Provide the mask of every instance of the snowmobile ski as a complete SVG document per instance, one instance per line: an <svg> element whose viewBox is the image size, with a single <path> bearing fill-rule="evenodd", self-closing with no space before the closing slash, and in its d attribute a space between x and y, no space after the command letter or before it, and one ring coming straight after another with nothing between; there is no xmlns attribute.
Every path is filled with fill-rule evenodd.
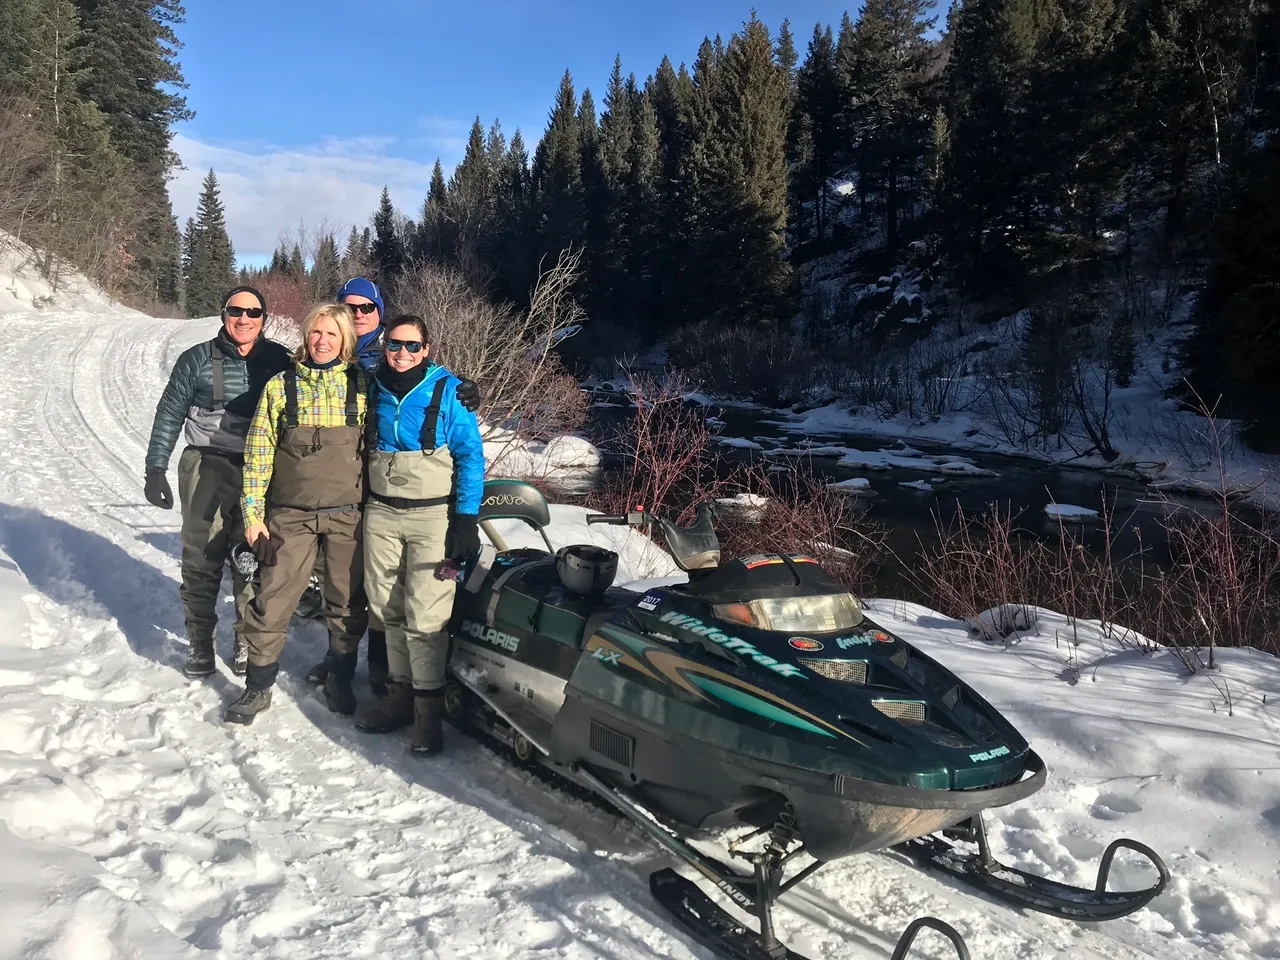
<svg viewBox="0 0 1280 960"><path fill-rule="evenodd" d="M1116 839L1103 853L1095 888L1089 889L1065 884L1005 865L992 856L981 817L974 817L962 824L937 834L908 841L893 848L924 869L948 875L1005 903L1064 919L1087 922L1101 922L1121 918L1142 908L1164 890L1170 879L1168 868L1158 854L1145 844L1126 838ZM1146 889L1135 891L1108 891L1107 882L1115 854L1122 849L1132 850L1147 858L1159 873L1157 882ZM966 841L977 844L977 853L964 852L955 841Z"/></svg>
<svg viewBox="0 0 1280 960"><path fill-rule="evenodd" d="M670 868L654 872L650 878L650 890L655 898L688 934L719 957L729 960L806 960L802 955L780 945L771 952L762 945L758 934L739 922L713 901L694 883ZM947 938L954 946L958 960L971 960L970 953L960 933L947 923L932 917L920 917L908 926L899 939L890 960L906 960L917 936L923 929L932 929Z"/></svg>

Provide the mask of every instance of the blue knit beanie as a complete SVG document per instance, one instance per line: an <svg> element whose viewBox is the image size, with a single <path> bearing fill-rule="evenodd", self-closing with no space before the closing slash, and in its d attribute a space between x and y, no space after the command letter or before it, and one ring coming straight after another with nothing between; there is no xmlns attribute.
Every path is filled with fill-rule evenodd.
<svg viewBox="0 0 1280 960"><path fill-rule="evenodd" d="M375 283L364 277L356 277L347 281L338 291L336 297L337 302L343 302L344 298L349 295L362 296L376 304L378 308L380 321L385 319L385 307L379 289Z"/></svg>

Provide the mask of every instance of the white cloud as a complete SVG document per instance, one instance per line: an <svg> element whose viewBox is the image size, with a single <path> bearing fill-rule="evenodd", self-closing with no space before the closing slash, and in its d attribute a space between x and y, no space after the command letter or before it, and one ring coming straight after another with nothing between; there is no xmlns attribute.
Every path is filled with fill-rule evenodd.
<svg viewBox="0 0 1280 960"><path fill-rule="evenodd" d="M384 184L399 210L414 217L425 197L437 153L449 171L464 150L466 126L445 118L427 117L419 120L421 135L413 144L431 158L425 162L388 155L396 141L383 137L328 138L317 144L287 148L255 142L207 143L178 134L172 143L184 166L170 183L169 190L180 225L195 215L201 184L209 169L215 169L226 211L229 232L239 259L269 257L283 235L304 223L313 228L325 221L342 235L354 224L364 225L375 210Z"/></svg>

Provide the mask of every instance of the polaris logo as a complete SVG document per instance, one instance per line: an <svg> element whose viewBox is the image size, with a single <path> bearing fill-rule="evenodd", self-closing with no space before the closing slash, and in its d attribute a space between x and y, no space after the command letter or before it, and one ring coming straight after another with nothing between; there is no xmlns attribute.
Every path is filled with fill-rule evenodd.
<svg viewBox="0 0 1280 960"><path fill-rule="evenodd" d="M463 632L469 635L476 640L488 643L513 654L517 652L520 642L518 637L469 620L463 620L461 625Z"/></svg>
<svg viewBox="0 0 1280 960"><path fill-rule="evenodd" d="M968 755L971 762L980 762L995 759L1009 755L1011 751L1008 746L1000 746L991 750Z"/></svg>
<svg viewBox="0 0 1280 960"><path fill-rule="evenodd" d="M684 615L673 611L660 615L660 621L706 638L727 649L741 654L785 677L805 677L804 673L792 664L780 663L775 659L761 652L749 642L726 634L717 628L708 625L698 618Z"/></svg>

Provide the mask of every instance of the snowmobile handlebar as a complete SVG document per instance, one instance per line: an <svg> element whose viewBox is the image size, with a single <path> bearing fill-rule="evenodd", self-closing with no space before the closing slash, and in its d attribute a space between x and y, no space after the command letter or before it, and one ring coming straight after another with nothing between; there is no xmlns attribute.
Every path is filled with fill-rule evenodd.
<svg viewBox="0 0 1280 960"><path fill-rule="evenodd" d="M586 517L587 525L602 524L625 526L645 526L651 524L657 519L646 511L639 510L620 515L601 515L591 514Z"/></svg>

